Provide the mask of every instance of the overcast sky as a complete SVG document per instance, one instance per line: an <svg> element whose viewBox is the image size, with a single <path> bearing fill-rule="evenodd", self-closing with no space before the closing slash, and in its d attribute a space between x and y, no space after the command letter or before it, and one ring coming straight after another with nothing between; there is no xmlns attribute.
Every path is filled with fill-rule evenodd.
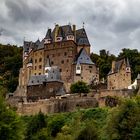
<svg viewBox="0 0 140 140"><path fill-rule="evenodd" d="M77 25L77 29L83 27L82 23L85 22L85 28L87 32L88 37L91 44L91 50L97 54L102 48L108 50L112 53L117 54L121 51L122 48L126 48L137 49L140 51L140 0L0 0L0 43L7 44L7 43L21 45L23 44L23 39L35 41L39 38L41 40L45 35L48 28L54 28L55 23L62 25L69 24L69 23Z"/></svg>

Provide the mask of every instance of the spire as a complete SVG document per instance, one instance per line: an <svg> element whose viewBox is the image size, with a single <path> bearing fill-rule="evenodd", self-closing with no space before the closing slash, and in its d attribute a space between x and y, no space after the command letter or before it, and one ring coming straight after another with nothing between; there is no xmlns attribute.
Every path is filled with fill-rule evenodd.
<svg viewBox="0 0 140 140"><path fill-rule="evenodd" d="M126 66L129 67L130 67L130 64L128 58L126 60Z"/></svg>
<svg viewBox="0 0 140 140"><path fill-rule="evenodd" d="M140 74L138 74L137 77L138 81L140 78Z"/></svg>
<svg viewBox="0 0 140 140"><path fill-rule="evenodd" d="M38 40L34 43L39 44L40 42L39 37Z"/></svg>
<svg viewBox="0 0 140 140"><path fill-rule="evenodd" d="M67 35L73 35L73 33L70 25L68 26Z"/></svg>
<svg viewBox="0 0 140 140"><path fill-rule="evenodd" d="M45 38L47 39L51 39L51 29L49 28L46 34Z"/></svg>

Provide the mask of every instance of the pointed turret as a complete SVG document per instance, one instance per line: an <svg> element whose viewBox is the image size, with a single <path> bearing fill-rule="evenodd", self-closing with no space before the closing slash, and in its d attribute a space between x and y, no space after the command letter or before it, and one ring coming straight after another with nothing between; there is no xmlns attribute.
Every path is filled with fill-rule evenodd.
<svg viewBox="0 0 140 140"><path fill-rule="evenodd" d="M59 27L57 36L56 37L56 42L62 41L63 37L63 32L61 27Z"/></svg>
<svg viewBox="0 0 140 140"><path fill-rule="evenodd" d="M138 74L137 77L138 80L140 80L140 74Z"/></svg>
<svg viewBox="0 0 140 140"><path fill-rule="evenodd" d="M126 62L126 66L129 67L130 67L129 59L127 57Z"/></svg>
<svg viewBox="0 0 140 140"><path fill-rule="evenodd" d="M45 74L48 78L48 73L51 69L50 59L48 58L46 59L45 68Z"/></svg>
<svg viewBox="0 0 140 140"><path fill-rule="evenodd" d="M131 72L130 64L128 58L126 58L126 72L129 73Z"/></svg>
<svg viewBox="0 0 140 140"><path fill-rule="evenodd" d="M48 30L44 39L44 44L46 44L51 43L52 39L51 33L51 29L48 29Z"/></svg>
<svg viewBox="0 0 140 140"><path fill-rule="evenodd" d="M33 62L32 57L28 62L27 67L32 67L33 66Z"/></svg>
<svg viewBox="0 0 140 140"><path fill-rule="evenodd" d="M71 26L68 26L68 28L66 36L67 40L73 40L74 42L74 35L72 31Z"/></svg>

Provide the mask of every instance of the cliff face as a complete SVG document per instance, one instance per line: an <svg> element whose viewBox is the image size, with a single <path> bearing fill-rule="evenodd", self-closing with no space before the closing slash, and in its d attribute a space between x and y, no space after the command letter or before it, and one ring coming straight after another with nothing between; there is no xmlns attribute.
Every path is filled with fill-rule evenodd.
<svg viewBox="0 0 140 140"><path fill-rule="evenodd" d="M85 98L81 98L67 99L68 98L64 99L58 99L46 100L42 100L41 102L41 100L37 102L25 103L19 103L17 111L18 114L25 115L31 115L36 114L40 111L46 114L49 113L54 113L65 112L69 112L74 111L79 108L84 108L97 107L98 105L98 103L96 99L92 97L83 97Z"/></svg>

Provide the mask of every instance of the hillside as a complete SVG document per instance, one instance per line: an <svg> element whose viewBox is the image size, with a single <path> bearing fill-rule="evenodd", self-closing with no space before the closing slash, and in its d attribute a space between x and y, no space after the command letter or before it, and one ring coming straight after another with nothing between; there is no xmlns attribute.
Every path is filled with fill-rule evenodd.
<svg viewBox="0 0 140 140"><path fill-rule="evenodd" d="M12 45L4 45L0 44L0 85L8 90L8 92L14 92L17 86L18 82L19 70L21 66L22 68L22 49L23 48Z"/></svg>

